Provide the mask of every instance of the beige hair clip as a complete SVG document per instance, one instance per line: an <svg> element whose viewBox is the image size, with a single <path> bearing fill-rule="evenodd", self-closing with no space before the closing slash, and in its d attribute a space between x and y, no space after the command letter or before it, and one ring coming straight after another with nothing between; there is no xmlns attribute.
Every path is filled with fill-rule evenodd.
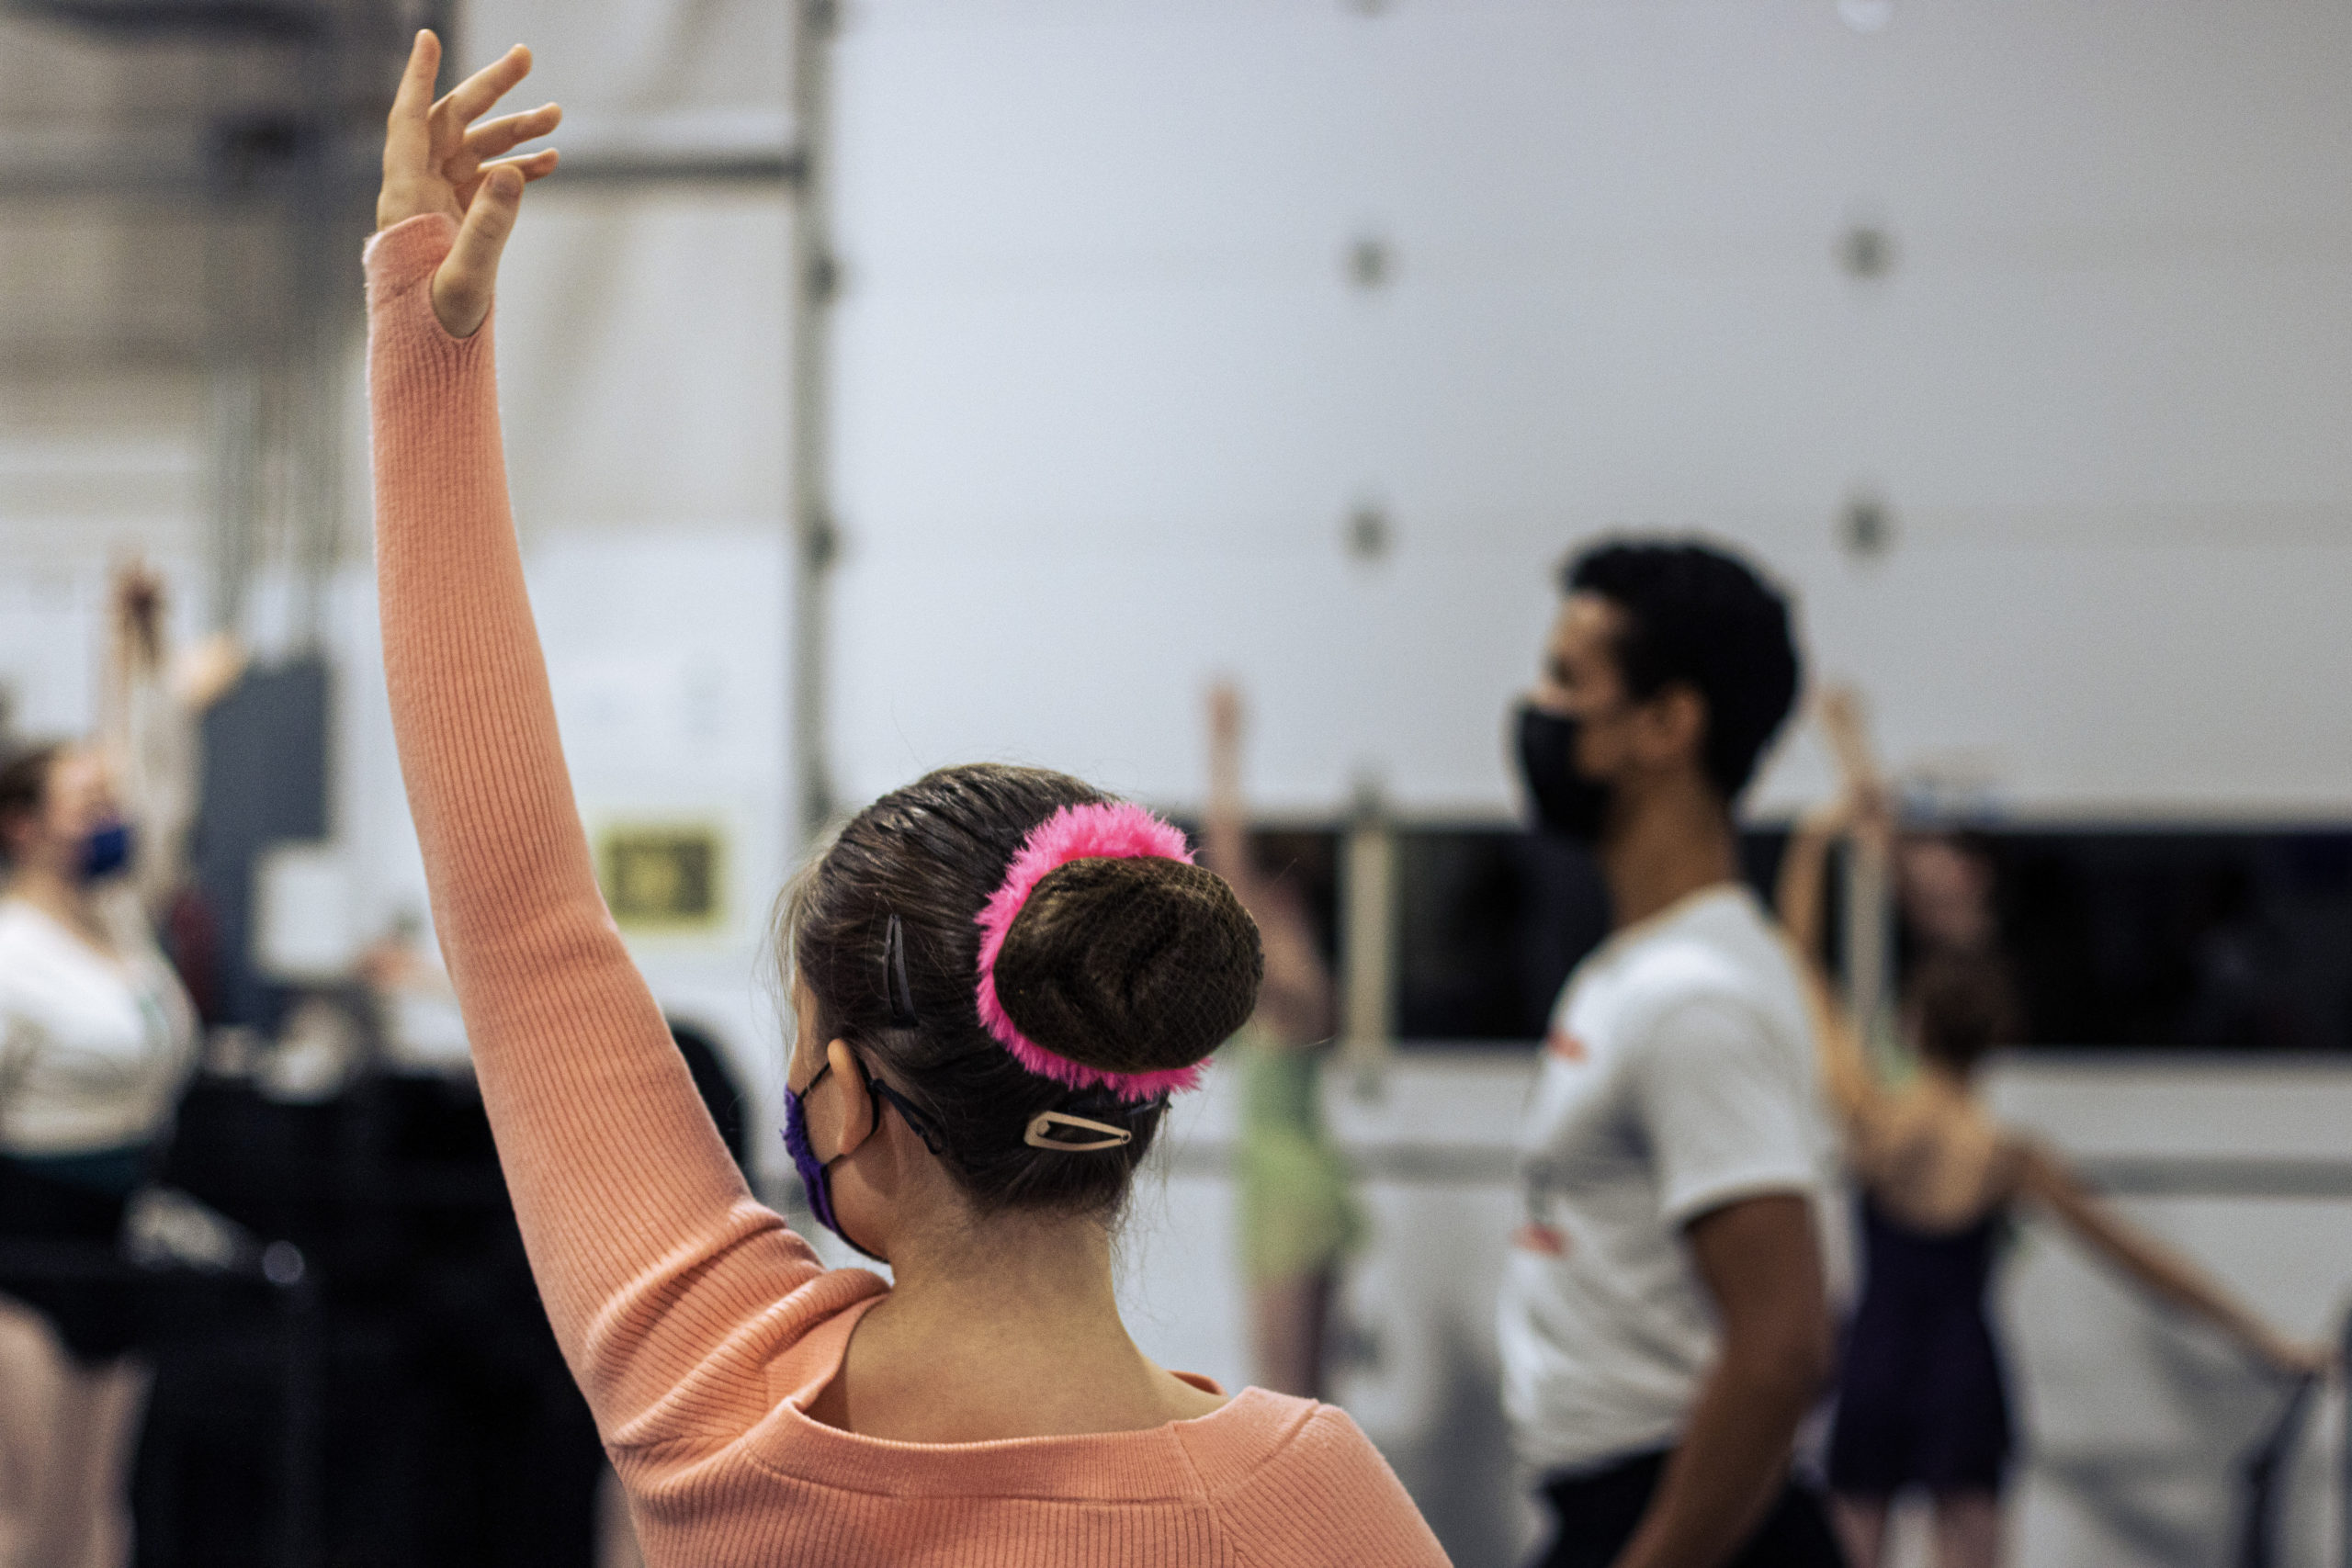
<svg viewBox="0 0 2352 1568"><path fill-rule="evenodd" d="M1121 1146L1132 1142L1134 1134L1131 1130L1058 1111L1044 1111L1033 1118L1027 1127L1024 1141L1029 1146L1071 1152L1082 1152ZM1056 1125L1102 1134L1091 1141L1068 1141L1047 1135Z"/></svg>

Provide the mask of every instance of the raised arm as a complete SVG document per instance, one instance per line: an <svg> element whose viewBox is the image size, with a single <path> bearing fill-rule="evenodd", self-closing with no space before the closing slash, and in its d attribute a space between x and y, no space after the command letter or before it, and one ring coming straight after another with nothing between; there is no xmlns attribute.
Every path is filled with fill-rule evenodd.
<svg viewBox="0 0 2352 1568"><path fill-rule="evenodd" d="M1818 703L1815 714L1840 767L1841 789L1838 801L1800 819L1783 853L1776 891L1777 912L1797 957L1813 1015L1825 1089L1840 1117L1850 1126L1864 1117L1882 1092L1856 1021L1831 986L1821 959L1829 850L1836 841L1848 836L1883 845L1888 834L1883 788L1861 731L1858 703L1850 692L1834 687Z"/></svg>
<svg viewBox="0 0 2352 1568"><path fill-rule="evenodd" d="M535 1274L561 1345L607 1434L673 1391L689 1370L819 1270L812 1253L750 1197L600 897L564 762L506 494L488 321L494 269L527 178L553 171L552 152L505 164L485 162L554 127L554 107L467 129L529 70L518 49L433 104L438 42L421 34L390 117L378 234L368 257L378 568L387 677L401 763L427 870L435 921Z"/></svg>
<svg viewBox="0 0 2352 1568"><path fill-rule="evenodd" d="M1204 826L1204 858L1208 866L1229 884L1260 928L1265 963L1259 1017L1282 1043L1298 1046L1322 1043L1332 1034L1334 1008L1332 980L1295 894L1259 871L1250 849L1241 784L1242 701L1236 686L1221 682L1208 694L1210 795Z"/></svg>
<svg viewBox="0 0 2352 1568"><path fill-rule="evenodd" d="M2305 1345L2278 1332L2197 1266L2127 1222L2092 1193L2059 1156L2038 1145L2021 1145L2018 1165L2019 1193L2043 1204L2080 1239L2156 1297L2220 1326L2273 1369L2292 1376L2325 1371L2334 1358L2328 1348Z"/></svg>
<svg viewBox="0 0 2352 1568"><path fill-rule="evenodd" d="M131 883L149 919L158 918L185 876L184 842L196 803L194 713L180 702L166 677L164 587L158 575L136 560L118 566L110 582L107 649L101 697L100 740L123 815L134 829Z"/></svg>

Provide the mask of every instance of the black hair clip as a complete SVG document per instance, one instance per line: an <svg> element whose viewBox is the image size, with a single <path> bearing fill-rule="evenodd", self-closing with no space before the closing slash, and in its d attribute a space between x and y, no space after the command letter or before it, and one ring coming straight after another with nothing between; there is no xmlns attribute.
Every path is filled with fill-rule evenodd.
<svg viewBox="0 0 2352 1568"><path fill-rule="evenodd" d="M906 963L904 933L899 917L893 913L888 917L884 946L886 988L892 1027L911 1030L919 1026L919 1018L915 1009Z"/></svg>

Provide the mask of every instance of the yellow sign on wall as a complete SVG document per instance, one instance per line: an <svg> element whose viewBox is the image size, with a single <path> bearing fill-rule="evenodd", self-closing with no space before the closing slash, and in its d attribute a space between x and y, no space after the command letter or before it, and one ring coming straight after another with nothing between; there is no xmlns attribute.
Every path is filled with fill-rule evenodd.
<svg viewBox="0 0 2352 1568"><path fill-rule="evenodd" d="M605 829L598 840L596 861L601 889L616 921L624 927L674 932L718 925L724 917L724 840L718 828L706 823L616 826Z"/></svg>

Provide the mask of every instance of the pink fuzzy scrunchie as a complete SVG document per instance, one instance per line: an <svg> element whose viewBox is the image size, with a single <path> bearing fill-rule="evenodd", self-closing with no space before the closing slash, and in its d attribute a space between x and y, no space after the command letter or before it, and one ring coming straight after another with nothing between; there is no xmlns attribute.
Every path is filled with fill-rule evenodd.
<svg viewBox="0 0 2352 1568"><path fill-rule="evenodd" d="M1124 1073L1092 1067L1054 1053L1025 1036L1003 1009L995 983L995 965L1010 929L1039 881L1060 865L1080 859L1153 857L1194 863L1182 831L1137 805L1120 802L1064 807L1033 830L1008 865L1004 880L975 919L982 931L977 994L978 1017L989 1032L1030 1072L1079 1088L1102 1086L1132 1103L1197 1087L1203 1071L1199 1065L1176 1069Z"/></svg>

